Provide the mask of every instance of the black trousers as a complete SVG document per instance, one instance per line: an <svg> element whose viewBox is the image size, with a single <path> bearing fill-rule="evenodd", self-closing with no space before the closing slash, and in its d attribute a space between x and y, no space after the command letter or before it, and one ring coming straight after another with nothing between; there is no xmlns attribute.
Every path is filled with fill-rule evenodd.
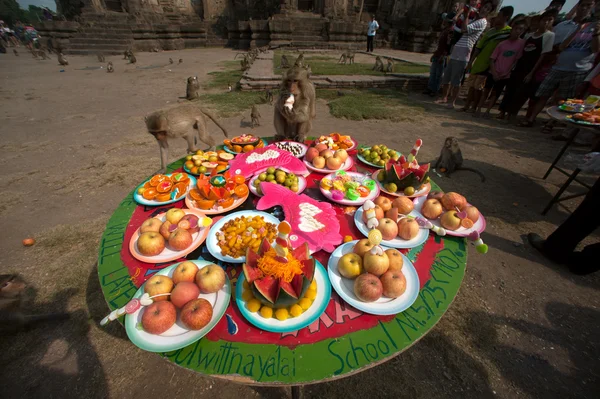
<svg viewBox="0 0 600 399"><path fill-rule="evenodd" d="M593 233L596 228L600 225L600 177L588 193L582 202L577 208L548 238L544 244L544 251L556 261L563 263L568 263L574 272L593 269L597 270L600 266L600 242L588 245L580 252L575 252L575 248L584 238Z"/></svg>
<svg viewBox="0 0 600 399"><path fill-rule="evenodd" d="M374 36L367 36L367 52L373 52L373 48Z"/></svg>

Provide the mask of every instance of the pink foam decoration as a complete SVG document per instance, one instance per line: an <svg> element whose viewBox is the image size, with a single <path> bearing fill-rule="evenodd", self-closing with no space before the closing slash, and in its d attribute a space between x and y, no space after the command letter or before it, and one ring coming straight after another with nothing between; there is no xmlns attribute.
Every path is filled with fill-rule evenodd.
<svg viewBox="0 0 600 399"><path fill-rule="evenodd" d="M234 160L229 162L230 169L230 173L239 174L247 178L249 178L258 172L270 167L284 168L290 172L298 175L307 176L309 172L304 163L289 152L282 150L272 144L263 148L256 149L250 152L237 155ZM259 159L267 154L274 155L266 159Z"/></svg>
<svg viewBox="0 0 600 399"><path fill-rule="evenodd" d="M299 195L280 185L274 184L266 184L262 186L264 195L258 202L256 208L259 210L264 210L272 207L278 205L282 207L286 217L286 221L291 224L292 230L289 237L293 248L297 248L306 242L313 253L322 249L328 252L333 252L338 245L342 243L342 236L340 233L340 225L335 212L331 204L324 202L317 201L303 194ZM300 225L304 222L301 215L302 207L309 209L312 218L324 226L314 231L304 231Z"/></svg>

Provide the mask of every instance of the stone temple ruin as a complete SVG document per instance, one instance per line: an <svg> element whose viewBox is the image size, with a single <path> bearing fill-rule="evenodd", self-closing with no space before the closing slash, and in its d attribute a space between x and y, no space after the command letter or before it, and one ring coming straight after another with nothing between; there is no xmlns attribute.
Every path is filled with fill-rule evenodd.
<svg viewBox="0 0 600 399"><path fill-rule="evenodd" d="M52 39L53 45L70 54L121 53L128 48L136 51L169 50L210 46L227 46L242 49L265 45L304 48L361 49L365 46L367 22L374 13L381 27L376 39L376 46L419 52L430 52L435 47L441 13L449 10L454 1L448 0L56 0L58 13L64 16L63 20L41 22L35 25L42 36Z"/></svg>

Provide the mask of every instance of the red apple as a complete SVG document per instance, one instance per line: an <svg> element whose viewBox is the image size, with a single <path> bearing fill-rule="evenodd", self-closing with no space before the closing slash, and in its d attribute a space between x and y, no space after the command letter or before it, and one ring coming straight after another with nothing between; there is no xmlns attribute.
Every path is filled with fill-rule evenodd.
<svg viewBox="0 0 600 399"><path fill-rule="evenodd" d="M318 156L319 155L319 151L314 147L312 147L308 149L305 156L305 160L309 162L312 162L314 158Z"/></svg>
<svg viewBox="0 0 600 399"><path fill-rule="evenodd" d="M334 153L332 150L328 149L322 151L318 154L322 157L326 159L333 157Z"/></svg>
<svg viewBox="0 0 600 399"><path fill-rule="evenodd" d="M202 298L197 298L187 303L183 308L181 312L181 321L185 326L191 330L199 330L206 326L210 321L212 319L213 309L210 303L206 300Z"/></svg>
<svg viewBox="0 0 600 399"><path fill-rule="evenodd" d="M177 284L185 281L190 282L194 282L197 273L199 269L196 264L190 261L184 261L177 266L174 271L172 277L174 284Z"/></svg>
<svg viewBox="0 0 600 399"><path fill-rule="evenodd" d="M430 191L428 195L427 194L427 199L434 199L441 200L441 199L444 195L445 194L441 191Z"/></svg>
<svg viewBox="0 0 600 399"><path fill-rule="evenodd" d="M375 276L369 273L364 273L357 277L354 282L354 293L358 299L364 302L373 302L377 300L382 297L383 291L383 287L381 281Z"/></svg>
<svg viewBox="0 0 600 399"><path fill-rule="evenodd" d="M322 144L318 144L314 147L319 153L321 152L328 149L328 146L326 144L320 143Z"/></svg>
<svg viewBox="0 0 600 399"><path fill-rule="evenodd" d="M466 198L461 195L457 193L453 192L449 192L444 195L441 199L441 203L446 210L455 210L457 207L461 211L465 209L467 205Z"/></svg>
<svg viewBox="0 0 600 399"><path fill-rule="evenodd" d="M440 223L445 229L453 231L457 230L461 225L461 220L458 216L456 211L452 210L446 212L441 216Z"/></svg>
<svg viewBox="0 0 600 399"><path fill-rule="evenodd" d="M421 212L426 218L431 219L437 219L443 212L443 207L440 201L436 199L428 199L422 204Z"/></svg>
<svg viewBox="0 0 600 399"><path fill-rule="evenodd" d="M312 162L313 166L318 169L323 169L325 166L326 162L325 158L321 156L318 156L314 158Z"/></svg>
<svg viewBox="0 0 600 399"><path fill-rule="evenodd" d="M219 291L224 285L226 281L226 276L224 270L220 266L213 264L206 266L199 270L196 276L196 283L199 287L202 293L213 293Z"/></svg>
<svg viewBox="0 0 600 399"><path fill-rule="evenodd" d="M334 156L333 156L326 159L326 164L327 168L332 170L336 170L340 169L341 166L343 162L342 163L341 159Z"/></svg>
<svg viewBox="0 0 600 399"><path fill-rule="evenodd" d="M193 282L181 282L176 284L174 288L171 293L171 301L177 308L181 308L190 301L196 299L200 293L198 286Z"/></svg>
<svg viewBox="0 0 600 399"><path fill-rule="evenodd" d="M346 150L344 149L337 149L339 150L335 151L334 156L340 159L342 162L343 163L346 161L349 156Z"/></svg>
<svg viewBox="0 0 600 399"><path fill-rule="evenodd" d="M193 234L199 231L200 229L198 216L197 216L193 214L187 214L178 222L178 227L181 228L188 230L191 234Z"/></svg>
<svg viewBox="0 0 600 399"><path fill-rule="evenodd" d="M402 218L397 224L399 237L405 240L410 240L417 236L419 232L419 226L415 219L409 218Z"/></svg>
<svg viewBox="0 0 600 399"><path fill-rule="evenodd" d="M384 212L382 208L378 205L375 205L374 211L375 210L376 219L379 220L383 218L384 216ZM367 223L366 212L363 211L362 218L362 219L365 224Z"/></svg>
<svg viewBox="0 0 600 399"><path fill-rule="evenodd" d="M402 269L403 265L403 258L400 252L396 249L390 248L385 251L388 257L389 261L389 266L388 271L397 271Z"/></svg>
<svg viewBox="0 0 600 399"><path fill-rule="evenodd" d="M390 298L396 298L402 295L406 290L406 281L405 277L401 271L389 271L380 277L383 289L383 295Z"/></svg>
<svg viewBox="0 0 600 399"><path fill-rule="evenodd" d="M355 245L352 251L362 257L369 251L373 248L373 244L370 244L369 240L365 238L358 241Z"/></svg>
<svg viewBox="0 0 600 399"><path fill-rule="evenodd" d="M189 231L184 229L178 228L170 235L168 242L169 246L176 251L181 251L186 249L192 244L193 240L192 236Z"/></svg>
<svg viewBox="0 0 600 399"><path fill-rule="evenodd" d="M145 232L139 236L137 243L138 250L142 255L147 256L155 256L160 254L164 250L165 246L165 241L163 237L158 233L154 232Z"/></svg>
<svg viewBox="0 0 600 399"><path fill-rule="evenodd" d="M399 213L398 208L394 208L394 207L389 210L385 212L385 217L390 219L397 222Z"/></svg>
<svg viewBox="0 0 600 399"><path fill-rule="evenodd" d="M398 226L394 220L387 218L382 218L379 222L377 229L381 232L383 239L387 241L392 240L397 237L398 233Z"/></svg>
<svg viewBox="0 0 600 399"><path fill-rule="evenodd" d="M399 198L394 199L392 203L392 208L397 208L399 213L404 215L408 215L414 208L414 204L413 202L410 198L404 197L397 197Z"/></svg>
<svg viewBox="0 0 600 399"><path fill-rule="evenodd" d="M475 223L479 220L480 214L480 213L476 207L472 206L467 206L467 208L465 210L468 219L469 219Z"/></svg>
<svg viewBox="0 0 600 399"><path fill-rule="evenodd" d="M160 219L156 218L149 218L143 222L140 228L140 234L147 232L159 232L162 222Z"/></svg>
<svg viewBox="0 0 600 399"><path fill-rule="evenodd" d="M385 251L382 255L374 254L370 253L372 252L367 252L363 258L363 266L366 272L370 273L376 276L380 276L389 270L389 259Z"/></svg>
<svg viewBox="0 0 600 399"><path fill-rule="evenodd" d="M167 220L161 225L159 232L163 237L166 240L168 240L172 232L177 228L177 224L174 224Z"/></svg>
<svg viewBox="0 0 600 399"><path fill-rule="evenodd" d="M160 294L166 294L171 292L173 288L173 283L172 279L167 276L161 275L155 275L148 279L144 285L144 292L148 294L152 297L156 295L161 295L154 298L152 298L154 302L163 301L169 301L169 295L162 295Z"/></svg>
<svg viewBox="0 0 600 399"><path fill-rule="evenodd" d="M161 334L167 331L175 324L177 318L176 307L170 302L165 301L161 302L155 302L144 308L141 322L145 331L151 334Z"/></svg>
<svg viewBox="0 0 600 399"><path fill-rule="evenodd" d="M389 198L382 196L380 196L373 201L375 205L379 205L384 212L392 208L392 202Z"/></svg>

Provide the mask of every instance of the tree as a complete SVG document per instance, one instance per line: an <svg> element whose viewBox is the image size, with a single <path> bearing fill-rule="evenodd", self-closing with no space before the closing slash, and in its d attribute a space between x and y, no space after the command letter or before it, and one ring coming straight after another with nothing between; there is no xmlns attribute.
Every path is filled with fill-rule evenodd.
<svg viewBox="0 0 600 399"><path fill-rule="evenodd" d="M0 19L4 21L8 26L13 26L19 20L26 23L28 15L26 11L20 8L19 4L14 0L0 0Z"/></svg>

